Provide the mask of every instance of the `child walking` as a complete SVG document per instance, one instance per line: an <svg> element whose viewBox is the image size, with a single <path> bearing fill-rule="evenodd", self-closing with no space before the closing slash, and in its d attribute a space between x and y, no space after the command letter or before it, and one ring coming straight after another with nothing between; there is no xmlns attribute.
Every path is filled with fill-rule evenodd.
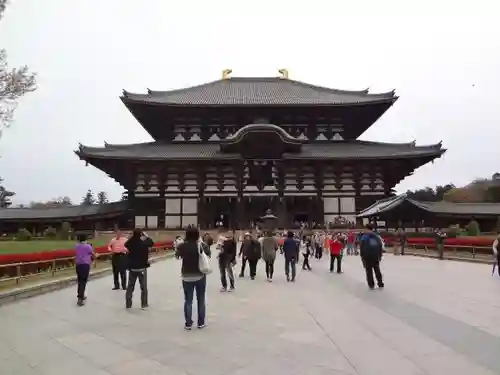
<svg viewBox="0 0 500 375"><path fill-rule="evenodd" d="M85 292L91 266L93 258L95 257L95 253L93 247L87 242L87 238L85 234L81 234L77 236L78 242L75 248L75 266L77 277L77 306L83 306L86 299Z"/></svg>

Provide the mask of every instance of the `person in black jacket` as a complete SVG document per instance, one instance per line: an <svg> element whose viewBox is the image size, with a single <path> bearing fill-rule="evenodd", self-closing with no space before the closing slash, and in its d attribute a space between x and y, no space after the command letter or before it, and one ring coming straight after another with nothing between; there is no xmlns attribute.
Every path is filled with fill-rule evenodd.
<svg viewBox="0 0 500 375"><path fill-rule="evenodd" d="M250 277L253 281L256 276L257 263L261 256L260 243L252 237L250 232L245 233L243 241L240 248L239 255L242 259L242 264L241 268L240 277L244 277L245 267L247 260L249 265L250 271Z"/></svg>
<svg viewBox="0 0 500 375"><path fill-rule="evenodd" d="M227 291L228 284L227 280L229 277L229 291L235 291L235 282L233 270L234 265L236 264L237 246L234 236L227 235L222 243L221 250L218 257L219 263L219 267L221 279L221 286L222 284L221 292Z"/></svg>
<svg viewBox="0 0 500 375"><path fill-rule="evenodd" d="M380 263L382 259L383 251L383 243L381 237L375 232L373 227L370 223L366 225L366 230L360 238L360 254L362 262L366 272L366 277L367 283L370 289L374 289L375 283L373 275L374 273L379 288L384 288L383 277L380 268Z"/></svg>
<svg viewBox="0 0 500 375"><path fill-rule="evenodd" d="M154 244L151 238L150 238L139 229L134 229L132 236L127 241L124 246L128 249L127 259L129 274L128 283L125 296L126 300L126 308L132 308L132 299L136 282L138 279L141 290L141 310L148 307L147 269L150 266L149 261L149 250Z"/></svg>
<svg viewBox="0 0 500 375"><path fill-rule="evenodd" d="M285 270L286 280L294 282L296 275L296 263L298 262L299 250L299 243L295 240L293 232L289 231L285 240L283 244L283 249L285 260ZM291 279L290 276L290 269L291 271Z"/></svg>
<svg viewBox="0 0 500 375"><path fill-rule="evenodd" d="M198 317L198 329L205 328L206 304L205 306L206 283L206 275L199 270L199 257L202 250L207 256L211 256L210 248L205 242L199 241L199 230L195 227L191 227L186 230L185 240L176 250L175 256L182 259L181 273L182 279L182 284L184 292L184 302L185 330L191 330L193 325L192 314L192 307L195 290L196 292Z"/></svg>

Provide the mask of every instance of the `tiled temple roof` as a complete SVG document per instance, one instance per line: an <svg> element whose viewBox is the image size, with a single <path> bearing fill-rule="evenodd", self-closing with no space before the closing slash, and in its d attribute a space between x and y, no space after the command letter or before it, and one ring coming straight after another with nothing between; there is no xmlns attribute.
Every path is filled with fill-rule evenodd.
<svg viewBox="0 0 500 375"><path fill-rule="evenodd" d="M128 201L121 201L104 204L84 205L49 208L6 208L0 209L0 220L10 220L49 219L58 219L84 217L106 215L116 213L118 214L124 211L128 208Z"/></svg>
<svg viewBox="0 0 500 375"><path fill-rule="evenodd" d="M451 215L468 215L472 216L489 215L500 216L500 203L456 203L443 201L433 202L418 201L408 198L406 194L395 196L377 201L371 206L361 212L357 217L365 217L376 216L390 211L403 204L410 204L420 209L434 214Z"/></svg>
<svg viewBox="0 0 500 375"><path fill-rule="evenodd" d="M123 102L130 101L141 102L153 104L180 105L209 105L219 106L242 105L344 105L386 102L394 102L397 98L394 91L377 94L370 94L367 90L353 91L333 89L288 79L278 78L268 78L235 77L233 78L223 79L187 88L167 91L160 91L148 90L148 94L140 94L124 91L122 98Z"/></svg>
<svg viewBox="0 0 500 375"><path fill-rule="evenodd" d="M384 143L354 140L350 141L337 141L329 143L313 144L303 144L300 153L283 155L284 159L308 158L327 159L374 159L409 158L431 156L440 156L445 152L440 143L428 146L417 146L413 143ZM90 158L113 159L146 160L199 159L227 159L238 158L239 154L228 154L221 152L219 143L173 143L152 142L126 145L108 145L104 147L92 147L82 146L75 152L83 159Z"/></svg>

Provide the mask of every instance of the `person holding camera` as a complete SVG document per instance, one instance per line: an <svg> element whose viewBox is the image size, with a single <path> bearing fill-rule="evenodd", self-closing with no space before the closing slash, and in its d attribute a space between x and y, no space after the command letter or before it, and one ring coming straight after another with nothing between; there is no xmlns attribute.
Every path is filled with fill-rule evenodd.
<svg viewBox="0 0 500 375"><path fill-rule="evenodd" d="M126 292L126 308L132 308L132 299L136 282L138 279L141 291L141 309L146 309L148 305L147 270L150 266L149 259L149 250L154 244L152 239L139 229L134 229L132 236L126 241L125 246L128 251L127 258L129 273L129 277Z"/></svg>
<svg viewBox="0 0 500 375"><path fill-rule="evenodd" d="M235 280L233 271L233 267L236 265L237 247L236 241L232 235L225 236L220 248L221 250L218 256L220 274L221 278L221 292L234 291L235 287ZM227 279L229 279L229 290L228 287L228 283Z"/></svg>

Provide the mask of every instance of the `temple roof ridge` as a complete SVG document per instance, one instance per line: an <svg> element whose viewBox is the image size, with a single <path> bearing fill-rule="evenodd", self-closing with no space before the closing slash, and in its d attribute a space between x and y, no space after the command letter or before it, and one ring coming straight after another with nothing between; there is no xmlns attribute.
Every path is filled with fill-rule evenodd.
<svg viewBox="0 0 500 375"><path fill-rule="evenodd" d="M157 96L173 94L186 91L187 90L193 90L229 81L254 82L283 82L284 80L279 77L231 77L227 79L221 79L208 82L183 88L168 90L152 90L148 88L147 91L148 95L153 96ZM391 90L386 92L374 93L370 93L368 88L360 90L351 90L332 88L320 85L313 84L297 80L287 79L286 81L299 85L306 86L314 89L326 91L332 93L338 93L356 95L363 95L391 97L395 97L395 90ZM130 91L126 93L132 94Z"/></svg>
<svg viewBox="0 0 500 375"><path fill-rule="evenodd" d="M395 90L379 93L370 93L368 89L358 90L346 90L326 87L295 80L272 77L230 77L184 88L163 91L147 89L147 93L134 93L123 90L122 102L132 101L156 104L187 105L313 105L342 105L387 102L393 103L398 98L395 94Z"/></svg>

